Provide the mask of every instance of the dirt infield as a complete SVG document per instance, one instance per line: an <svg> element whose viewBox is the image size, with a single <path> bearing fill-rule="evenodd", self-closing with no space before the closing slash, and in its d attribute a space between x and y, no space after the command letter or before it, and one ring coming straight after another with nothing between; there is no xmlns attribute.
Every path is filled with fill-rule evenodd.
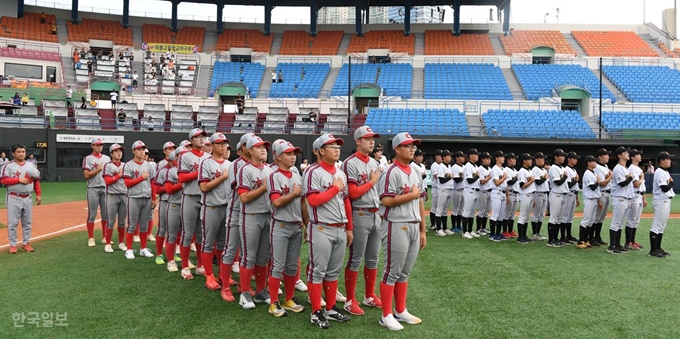
<svg viewBox="0 0 680 339"><path fill-rule="evenodd" d="M84 229L87 216L86 201L76 201L72 202L44 205L33 207L33 224L32 237L35 241L60 235L65 233ZM0 233L0 248L4 248L9 246L8 233L3 229ZM6 223L7 217L7 209L0 209L0 220ZM642 218L651 218L654 216L650 213L643 213ZM97 219L95 230L100 230L99 218ZM675 213L670 216L672 218L680 218L680 214ZM581 217L583 213L576 213L574 217ZM612 217L610 212L607 217ZM21 234L19 234L19 240L21 240Z"/></svg>

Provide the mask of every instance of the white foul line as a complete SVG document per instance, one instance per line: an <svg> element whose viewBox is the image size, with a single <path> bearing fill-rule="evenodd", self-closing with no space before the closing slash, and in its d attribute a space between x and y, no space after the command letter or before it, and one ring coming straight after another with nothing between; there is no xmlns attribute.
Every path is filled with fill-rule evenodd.
<svg viewBox="0 0 680 339"><path fill-rule="evenodd" d="M85 224L81 224L70 227L57 231L42 235L34 237L33 236L31 240L37 240L55 235L69 231L85 226L87 225ZM4 245L0 245L0 249L5 248L10 246L10 244L6 244ZM102 219L98 219L94 222L98 222Z"/></svg>

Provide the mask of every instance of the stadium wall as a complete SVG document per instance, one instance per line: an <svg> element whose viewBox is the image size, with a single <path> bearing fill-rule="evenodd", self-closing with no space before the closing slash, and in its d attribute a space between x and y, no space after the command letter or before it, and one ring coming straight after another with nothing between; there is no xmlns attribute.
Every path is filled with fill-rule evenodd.
<svg viewBox="0 0 680 339"><path fill-rule="evenodd" d="M0 1L0 17L5 16L13 17L17 17L18 15L18 0L2 0L4 1Z"/></svg>

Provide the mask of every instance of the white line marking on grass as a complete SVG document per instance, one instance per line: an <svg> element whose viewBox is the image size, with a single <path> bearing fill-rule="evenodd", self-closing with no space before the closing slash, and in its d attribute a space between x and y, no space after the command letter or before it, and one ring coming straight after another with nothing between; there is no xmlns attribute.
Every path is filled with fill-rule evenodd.
<svg viewBox="0 0 680 339"><path fill-rule="evenodd" d="M73 230L74 230L78 228L86 226L86 224L81 224L73 226L61 230L38 236L32 238L31 241L36 240L37 240L55 235ZM6 248L10 246L10 244L6 244L4 245L0 245L0 249ZM101 219L98 219L94 221L97 222L101 221Z"/></svg>

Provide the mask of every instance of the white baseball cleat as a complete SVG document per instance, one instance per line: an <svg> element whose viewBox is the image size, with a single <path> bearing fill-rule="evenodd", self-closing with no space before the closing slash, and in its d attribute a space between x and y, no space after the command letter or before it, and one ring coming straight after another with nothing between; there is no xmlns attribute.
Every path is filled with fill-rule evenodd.
<svg viewBox="0 0 680 339"><path fill-rule="evenodd" d="M126 259L135 259L135 254L134 256L133 250L127 250L126 249L125 254Z"/></svg>
<svg viewBox="0 0 680 339"><path fill-rule="evenodd" d="M336 301L338 302L342 302L343 304L347 300L345 296L338 290L336 293Z"/></svg>
<svg viewBox="0 0 680 339"><path fill-rule="evenodd" d="M177 272L178 270L178 269L177 265L175 261L172 260L167 263L167 270L170 272Z"/></svg>
<svg viewBox="0 0 680 339"><path fill-rule="evenodd" d="M326 307L326 303L324 299L322 297L321 300L321 307L324 308ZM308 295L308 299L307 300L310 305L311 305L311 300L309 296Z"/></svg>
<svg viewBox="0 0 680 339"><path fill-rule="evenodd" d="M181 271L181 275L185 280L189 280L193 279L193 276L191 272L191 269L187 267L188 268L183 268Z"/></svg>
<svg viewBox="0 0 680 339"><path fill-rule="evenodd" d="M89 238L88 241L88 247L95 247L96 245L95 239L93 238Z"/></svg>
<svg viewBox="0 0 680 339"><path fill-rule="evenodd" d="M121 251L127 251L128 249L126 245L124 244L126 243L120 243L119 242L118 247Z"/></svg>
<svg viewBox="0 0 680 339"><path fill-rule="evenodd" d="M191 243L190 247L192 252L196 252L196 247L195 243Z"/></svg>
<svg viewBox="0 0 680 339"><path fill-rule="evenodd" d="M402 322L404 322L410 324L419 324L423 321L421 319L417 317L410 314L406 308L402 313L396 313L395 311L394 317L397 321Z"/></svg>
<svg viewBox="0 0 680 339"><path fill-rule="evenodd" d="M254 309L256 306L254 302L250 293L241 293L239 301L239 305L244 309Z"/></svg>
<svg viewBox="0 0 680 339"><path fill-rule="evenodd" d="M146 257L154 257L154 255L148 248L144 248L140 250L140 255Z"/></svg>
<svg viewBox="0 0 680 339"><path fill-rule="evenodd" d="M471 234L469 233L471 232L466 232L461 236L466 239L471 239L473 238Z"/></svg>
<svg viewBox="0 0 680 339"><path fill-rule="evenodd" d="M104 238L102 238L101 243L105 245L107 244L106 239Z"/></svg>
<svg viewBox="0 0 680 339"><path fill-rule="evenodd" d="M239 263L237 260L232 266L232 271L233 273L237 273L238 274L240 272Z"/></svg>
<svg viewBox="0 0 680 339"><path fill-rule="evenodd" d="M147 240L153 242L157 241L156 240L155 237L151 234L150 233L147 237Z"/></svg>
<svg viewBox="0 0 680 339"><path fill-rule="evenodd" d="M199 266L201 267L197 267L195 270L196 275L206 276L206 274L204 266Z"/></svg>
<svg viewBox="0 0 680 339"><path fill-rule="evenodd" d="M134 235L136 236L133 236L133 242L138 243L140 242L140 237L138 235Z"/></svg>
<svg viewBox="0 0 680 339"><path fill-rule="evenodd" d="M389 330L398 331L403 330L404 328L394 317L392 314L388 314L387 316L383 317L379 320L379 324L389 329Z"/></svg>
<svg viewBox="0 0 680 339"><path fill-rule="evenodd" d="M176 249L175 254L181 254L180 251L180 246L176 246Z"/></svg>
<svg viewBox="0 0 680 339"><path fill-rule="evenodd" d="M476 232L471 232L470 234L471 236L476 238L480 237L480 231L474 231Z"/></svg>
<svg viewBox="0 0 680 339"><path fill-rule="evenodd" d="M106 244L104 249L106 253L113 253L114 251L111 245L110 244Z"/></svg>
<svg viewBox="0 0 680 339"><path fill-rule="evenodd" d="M441 229L439 230L438 230L435 232L437 236L442 236L442 237L446 236L446 232L445 234Z"/></svg>
<svg viewBox="0 0 680 339"><path fill-rule="evenodd" d="M308 290L307 286L306 285L302 280L298 280L295 285L295 289L302 292L307 292Z"/></svg>
<svg viewBox="0 0 680 339"><path fill-rule="evenodd" d="M448 229L443 232L447 235L454 235L455 233L450 230L449 231Z"/></svg>

